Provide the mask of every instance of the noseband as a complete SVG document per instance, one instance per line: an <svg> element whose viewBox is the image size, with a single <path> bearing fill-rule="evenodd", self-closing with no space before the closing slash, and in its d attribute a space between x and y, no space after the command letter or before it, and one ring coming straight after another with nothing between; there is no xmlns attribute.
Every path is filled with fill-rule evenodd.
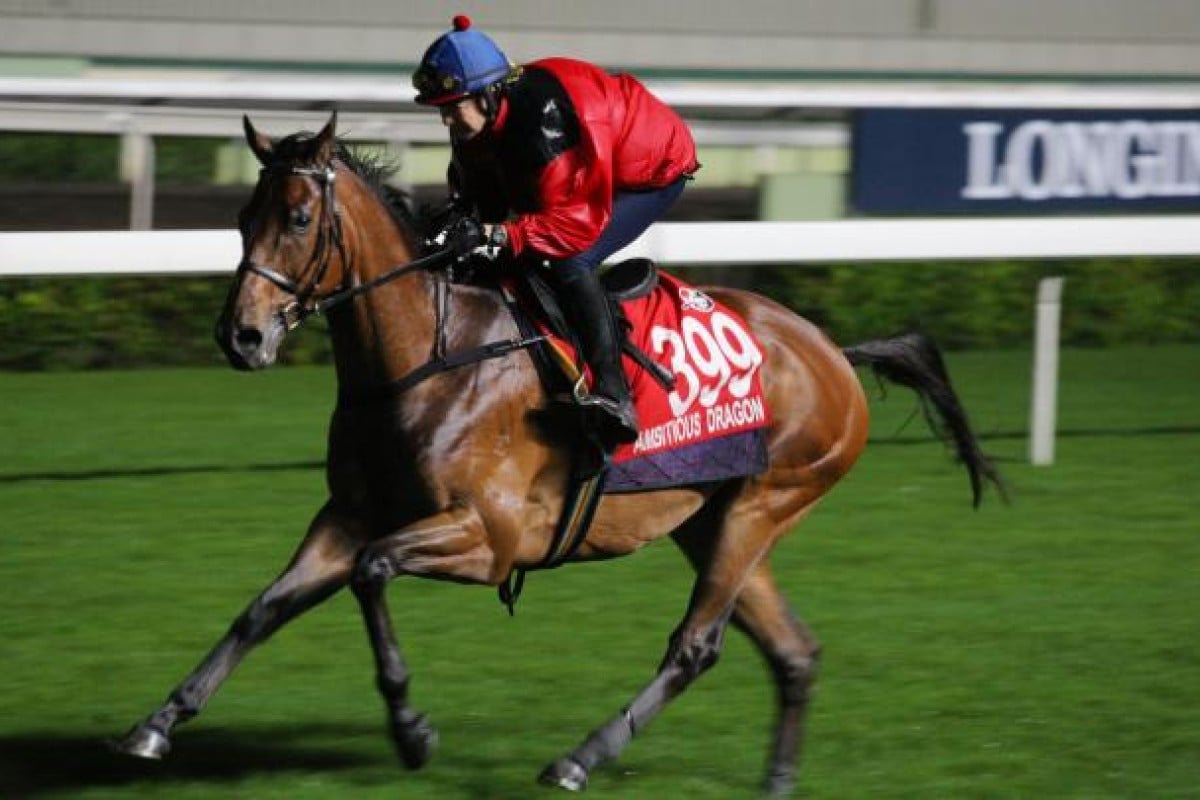
<svg viewBox="0 0 1200 800"><path fill-rule="evenodd" d="M436 251L424 257L396 267L367 282L318 297L317 292L328 272L334 247L342 259L343 265L348 265L340 219L336 209L336 172L331 163L321 167L302 167L291 165L272 165L263 168L259 174L265 177L280 175L295 175L311 177L322 187L322 209L316 244L310 262L319 262L314 277L305 287L275 269L244 258L238 267L238 271L256 274L294 297L293 301L279 313L289 332L313 316L319 316L355 297L416 270L441 267L454 259L450 249ZM344 268L344 281L350 272Z"/></svg>

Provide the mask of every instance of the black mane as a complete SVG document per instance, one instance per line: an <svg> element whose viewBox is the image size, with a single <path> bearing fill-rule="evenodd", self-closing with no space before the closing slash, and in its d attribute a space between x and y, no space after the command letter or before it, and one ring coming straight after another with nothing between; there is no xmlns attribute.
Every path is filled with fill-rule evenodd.
<svg viewBox="0 0 1200 800"><path fill-rule="evenodd" d="M392 185L388 182L398 171L399 165L385 160L382 153L348 147L340 139L337 144L337 157L368 186L388 209L404 230L417 234L423 233L424 228L423 219L414 209L412 196L407 192Z"/></svg>

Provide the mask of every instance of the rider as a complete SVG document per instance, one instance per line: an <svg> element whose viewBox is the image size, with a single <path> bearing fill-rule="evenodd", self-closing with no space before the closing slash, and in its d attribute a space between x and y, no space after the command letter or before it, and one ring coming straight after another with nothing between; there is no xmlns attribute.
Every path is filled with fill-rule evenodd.
<svg viewBox="0 0 1200 800"><path fill-rule="evenodd" d="M481 228L460 228L452 243L462 253L485 243L492 256L500 252L525 262L548 263L555 287L582 342L583 353L594 374L593 392L580 402L600 410L614 440L629 442L637 438L637 422L621 367L619 335L595 270L608 257L634 240L671 207L698 166L692 135L681 118L629 74L612 75L591 63L565 58L548 58L519 66L512 64L490 38L472 27L466 15L453 18L453 29L431 43L413 77L418 103L437 107L450 135L453 153L448 176L453 191L486 222Z"/></svg>

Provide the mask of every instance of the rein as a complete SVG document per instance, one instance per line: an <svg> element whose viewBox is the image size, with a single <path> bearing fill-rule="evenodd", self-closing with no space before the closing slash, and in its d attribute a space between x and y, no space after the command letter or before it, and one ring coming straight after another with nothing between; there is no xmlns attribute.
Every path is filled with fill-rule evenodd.
<svg viewBox="0 0 1200 800"><path fill-rule="evenodd" d="M441 267L453 260L450 250L440 250L419 259L396 266L387 272L364 283L344 289L306 304L300 302L312 296L313 288L303 289L295 281L268 267L244 259L237 269L256 274L296 297L297 301L282 312L288 324L288 329L292 330L312 317L324 315L330 310L385 284L418 270L431 270Z"/></svg>

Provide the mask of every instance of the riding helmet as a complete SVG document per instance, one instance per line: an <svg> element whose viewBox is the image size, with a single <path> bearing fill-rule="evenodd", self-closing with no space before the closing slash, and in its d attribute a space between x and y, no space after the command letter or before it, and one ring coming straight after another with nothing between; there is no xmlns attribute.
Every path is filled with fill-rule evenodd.
<svg viewBox="0 0 1200 800"><path fill-rule="evenodd" d="M413 76L413 83L418 92L416 102L426 105L441 105L458 100L468 95L480 93L507 76L513 67L505 55L487 35L471 28L471 21L466 15L457 15L452 20L453 29L441 36L429 46Z"/></svg>

